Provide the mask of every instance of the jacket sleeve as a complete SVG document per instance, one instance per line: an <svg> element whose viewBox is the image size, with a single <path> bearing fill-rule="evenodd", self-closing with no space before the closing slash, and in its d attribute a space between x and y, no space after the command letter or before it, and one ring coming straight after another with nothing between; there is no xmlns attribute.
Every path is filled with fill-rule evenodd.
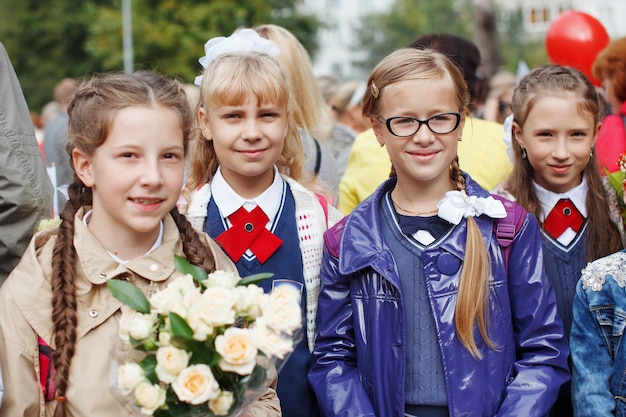
<svg viewBox="0 0 626 417"><path fill-rule="evenodd" d="M514 242L508 265L509 295L516 348L516 359L512 378L506 389L505 397L496 416L547 416L558 395L561 385L567 382L570 376L568 364L569 347L565 337L562 322L557 312L555 296L544 271L543 263L542 240L537 221L533 215L527 214L525 223Z"/></svg>
<svg viewBox="0 0 626 417"><path fill-rule="evenodd" d="M571 353L573 369L572 380L572 397L574 412L577 417L594 417L613 416L616 404L614 396L611 391L610 383L614 369L614 362L611 356L609 347L594 313L590 310L588 297L582 287L582 281L579 281L576 288L576 293L573 303L573 317L571 333Z"/></svg>
<svg viewBox="0 0 626 417"><path fill-rule="evenodd" d="M312 357L312 362L308 377L312 387L317 396L321 416L353 417L376 416L369 399L360 381L357 368L355 337L349 282L348 277L341 275L338 270L338 259L330 254L325 246L322 260L321 279L321 292L319 297L317 318L318 334Z"/></svg>
<svg viewBox="0 0 626 417"><path fill-rule="evenodd" d="M18 262L33 234L40 219L50 217L52 201L52 186L43 162L42 156L36 141L34 131L26 103L17 78L3 45L0 44L0 119L0 285Z"/></svg>
<svg viewBox="0 0 626 417"><path fill-rule="evenodd" d="M11 297L8 285L4 285L0 290L0 341L0 361L2 368L2 379L6 387L0 408L0 417L22 416L27 417L40 417L44 406L43 394L39 381L39 366L37 340L37 336Z"/></svg>

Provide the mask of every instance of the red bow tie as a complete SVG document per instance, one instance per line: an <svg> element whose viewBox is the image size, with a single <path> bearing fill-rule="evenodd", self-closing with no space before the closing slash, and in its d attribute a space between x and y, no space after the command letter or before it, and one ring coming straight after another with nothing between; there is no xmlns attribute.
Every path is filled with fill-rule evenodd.
<svg viewBox="0 0 626 417"><path fill-rule="evenodd" d="M545 220L543 225L546 232L556 239L566 230L571 227L576 232L578 232L582 226L585 220L581 213L569 199L560 199L548 215Z"/></svg>
<svg viewBox="0 0 626 417"><path fill-rule="evenodd" d="M227 218L233 224L230 228L221 234L215 239L234 262L237 262L248 248L252 251L261 264L267 261L272 254L282 245L283 241L268 230L265 227L269 219L260 207L256 206L250 213L243 206Z"/></svg>

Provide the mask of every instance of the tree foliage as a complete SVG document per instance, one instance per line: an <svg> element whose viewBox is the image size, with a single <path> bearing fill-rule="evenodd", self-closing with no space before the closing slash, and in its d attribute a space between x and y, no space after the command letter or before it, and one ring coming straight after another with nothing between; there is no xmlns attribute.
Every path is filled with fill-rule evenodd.
<svg viewBox="0 0 626 417"><path fill-rule="evenodd" d="M406 46L417 37L429 33L451 33L474 41L474 16L473 0L395 0L392 6L384 13L369 14L355 30L357 35L357 49L365 52L366 58L354 64L368 73L382 57L395 49ZM514 73L520 60L524 61L532 68L548 61L542 39L532 38L524 31L521 7L517 12L508 15L505 23L501 21L496 25L498 40L505 67Z"/></svg>
<svg viewBox="0 0 626 417"><path fill-rule="evenodd" d="M123 41L121 0L57 0L53 2L36 0L0 0L0 40L4 43L17 73L30 108L37 111L52 98L52 91L57 81L64 77L84 78L95 72L123 70ZM266 23L274 23L291 30L312 54L318 49L316 33L320 24L316 17L297 13L297 0L131 0L134 69L153 69L161 73L179 78L185 82L191 82L201 69L197 59L203 54L203 44L214 36L229 36L235 29Z"/></svg>

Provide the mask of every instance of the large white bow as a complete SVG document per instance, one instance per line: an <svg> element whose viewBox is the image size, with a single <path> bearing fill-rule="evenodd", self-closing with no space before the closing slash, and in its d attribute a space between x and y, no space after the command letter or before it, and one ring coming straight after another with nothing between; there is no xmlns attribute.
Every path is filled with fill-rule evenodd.
<svg viewBox="0 0 626 417"><path fill-rule="evenodd" d="M484 214L492 218L506 218L506 211L501 201L495 199L491 196L485 198L481 198L474 196L468 196L465 191L453 190L455 191L448 191L443 199L438 204L438 216L457 226L463 217L474 216L479 216Z"/></svg>
<svg viewBox="0 0 626 417"><path fill-rule="evenodd" d="M208 40L204 45L205 55L199 59L199 63L206 69L216 57L224 54L236 52L255 52L264 53L273 57L277 57L280 52L278 46L273 42L260 36L257 32L251 29L242 29L237 31L228 37L215 37ZM202 74L194 79L194 84L201 85L202 79Z"/></svg>

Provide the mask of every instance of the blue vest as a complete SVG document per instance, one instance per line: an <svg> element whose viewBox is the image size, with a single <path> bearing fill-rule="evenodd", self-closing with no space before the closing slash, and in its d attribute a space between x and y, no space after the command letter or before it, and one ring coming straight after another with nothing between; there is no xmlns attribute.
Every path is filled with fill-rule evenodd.
<svg viewBox="0 0 626 417"><path fill-rule="evenodd" d="M284 242L263 265L253 256L243 255L235 264L239 273L242 277L263 272L271 272L275 276L258 284L267 292L271 291L272 281L276 279L290 279L304 284L302 258L300 250L295 211L295 201L289 187L284 186L283 203L270 230ZM308 363L310 355L305 335L302 340L296 347L281 371L278 379L277 392L280 399L283 417L318 417L316 398L307 380ZM212 197L208 206L208 211L205 226L205 232L214 239L226 230L227 223L220 213ZM303 289L302 305L304 313L306 306L306 295ZM311 410L309 415L306 410Z"/></svg>
<svg viewBox="0 0 626 417"><path fill-rule="evenodd" d="M565 334L569 341L569 338L572 320L572 311L573 301L575 294L576 284L580 278L582 269L586 266L585 235L588 223L586 222L573 241L566 247L561 244L546 233L542 231L543 239L544 265L547 277L555 292L558 312L563 322Z"/></svg>
<svg viewBox="0 0 626 417"><path fill-rule="evenodd" d="M422 251L419 244L401 231L387 198L381 201L381 227L383 236L393 255L399 274L406 321L405 337L406 355L405 380L405 402L409 404L442 406L443 411L448 403L447 398L442 358L437 337L437 331L433 314L431 308L422 261Z"/></svg>

